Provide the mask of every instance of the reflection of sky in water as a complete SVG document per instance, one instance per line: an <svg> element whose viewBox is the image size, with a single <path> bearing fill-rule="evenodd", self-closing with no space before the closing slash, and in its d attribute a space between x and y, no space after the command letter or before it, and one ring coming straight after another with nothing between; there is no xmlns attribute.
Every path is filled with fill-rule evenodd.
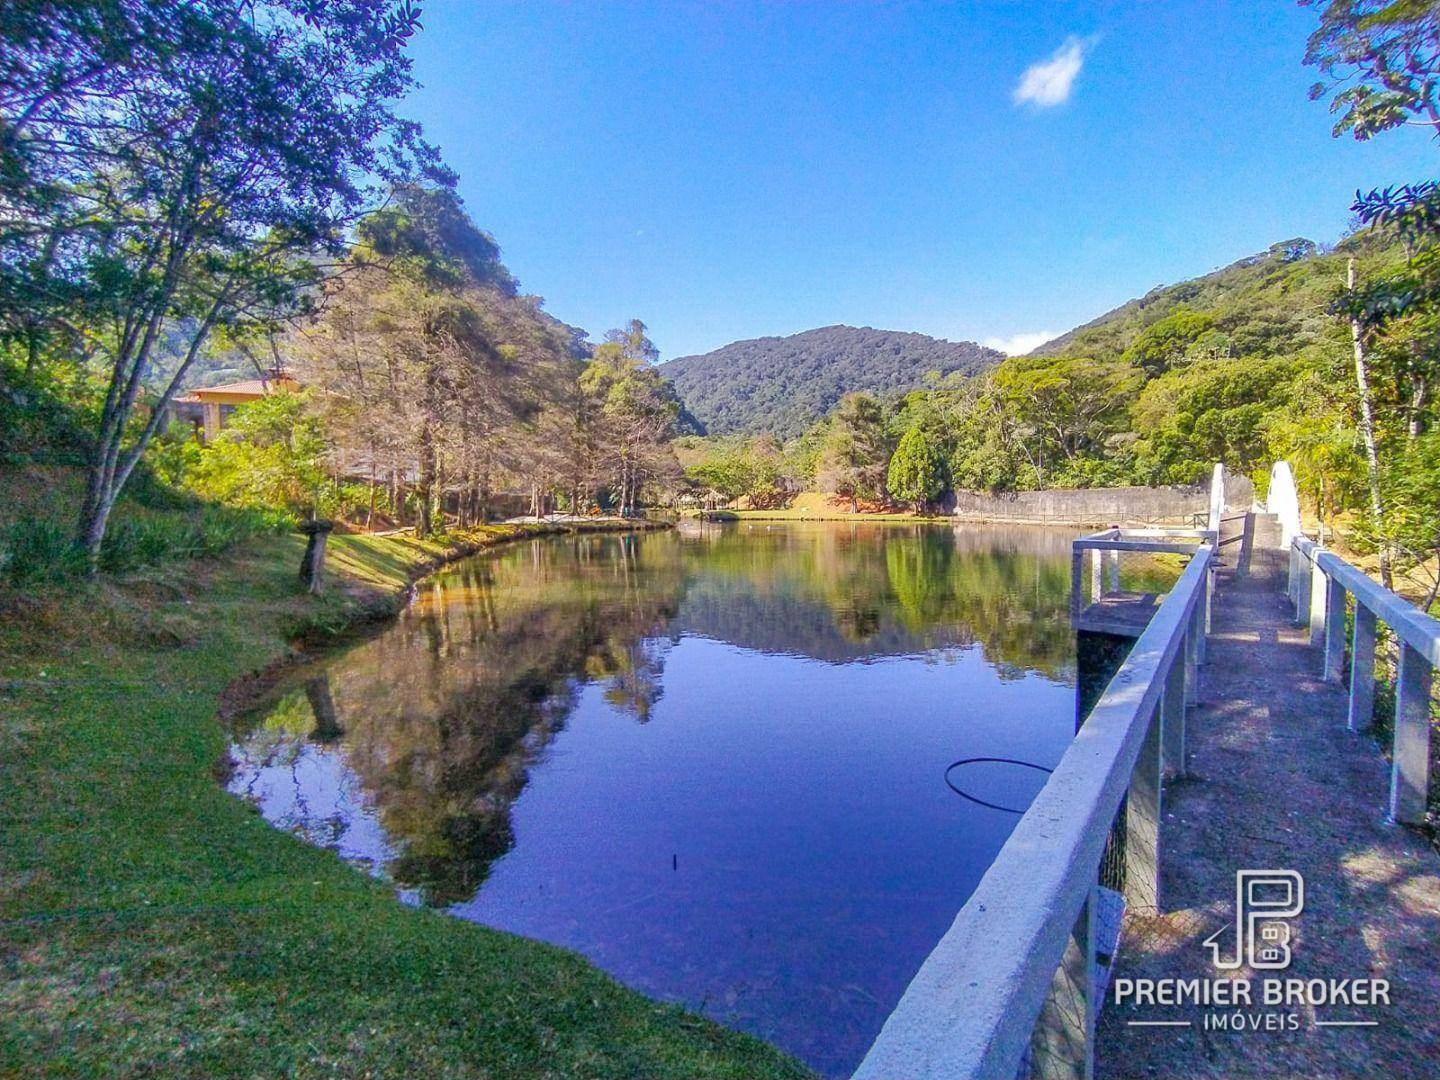
<svg viewBox="0 0 1440 1080"><path fill-rule="evenodd" d="M514 807L516 842L475 899L455 909L466 917L579 950L627 983L654 995L700 1004L722 1021L755 1032L830 1072L852 1068L916 969L973 888L1014 822L1012 816L964 803L942 781L949 762L982 753L1057 761L1070 736L1071 691L1039 679L1020 685L1002 682L970 651L938 664L914 656L838 667L788 657L762 656L691 636L670 652L665 671L666 692L647 725L639 726L588 691Z"/></svg>
<svg viewBox="0 0 1440 1080"><path fill-rule="evenodd" d="M716 544L659 536L629 548L562 540L479 561L378 638L339 655L322 668L323 698L296 690L242 739L232 790L253 795L266 817L476 921L578 950L626 984L762 1036L830 1075L853 1069L922 960L956 915L1017 819L960 798L944 782L947 766L964 757L1004 757L1053 766L1073 734L1073 650L1065 623L1068 535L1000 529L954 540L948 530L833 535L813 528L750 537L724 532ZM970 777L988 800L1023 808L1046 777L1029 769L981 768ZM339 735L325 745L307 738L331 689Z"/></svg>
<svg viewBox="0 0 1440 1080"><path fill-rule="evenodd" d="M244 770L231 784L231 790L256 801L271 824L299 833L309 841L334 850L344 858L381 871L394 854L374 807L366 799L359 777L348 767L343 750L332 746L289 742L276 745L270 754L257 754L252 746Z"/></svg>

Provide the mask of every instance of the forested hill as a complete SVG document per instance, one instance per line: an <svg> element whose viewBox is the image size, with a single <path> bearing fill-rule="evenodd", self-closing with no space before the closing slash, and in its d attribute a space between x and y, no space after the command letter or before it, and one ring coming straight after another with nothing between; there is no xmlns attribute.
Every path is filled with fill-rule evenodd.
<svg viewBox="0 0 1440 1080"><path fill-rule="evenodd" d="M836 325L820 328L785 337L768 337L734 342L710 353L673 359L658 369L672 382L689 411L710 434L767 433L789 439L828 413L844 394L851 391L890 392L919 387L928 372L973 374L999 363L1003 354L970 342L953 342L920 334Z"/></svg>
<svg viewBox="0 0 1440 1080"><path fill-rule="evenodd" d="M1273 355L1293 352L1335 327L1325 310L1344 278L1346 260L1351 256L1384 258L1396 246L1367 233L1346 239L1328 250L1302 238L1288 240L1200 277L1157 288L1042 345L1029 356L1119 356L1127 353L1143 365L1147 358L1136 353L1172 351L1179 354L1209 345L1212 352L1235 356Z"/></svg>

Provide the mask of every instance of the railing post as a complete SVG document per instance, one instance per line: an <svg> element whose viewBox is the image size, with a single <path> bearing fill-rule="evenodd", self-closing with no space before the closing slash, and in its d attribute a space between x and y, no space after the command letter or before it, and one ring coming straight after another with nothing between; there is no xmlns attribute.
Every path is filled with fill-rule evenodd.
<svg viewBox="0 0 1440 1080"><path fill-rule="evenodd" d="M1324 643L1323 677L1326 682L1340 683L1343 679L1345 639L1346 592L1338 580L1328 578L1324 612Z"/></svg>
<svg viewBox="0 0 1440 1080"><path fill-rule="evenodd" d="M1083 605L1082 589L1083 585L1083 564L1085 556L1085 548L1072 548L1071 577L1070 612L1072 625L1077 624Z"/></svg>
<svg viewBox="0 0 1440 1080"><path fill-rule="evenodd" d="M1193 639L1192 643L1194 660L1196 667L1205 662L1208 626L1207 610L1208 606L1209 583L1207 574L1200 587L1202 593L1196 598L1195 607L1190 616L1188 632Z"/></svg>
<svg viewBox="0 0 1440 1080"><path fill-rule="evenodd" d="M1409 824L1421 824L1425 819L1429 780L1430 708L1432 673L1426 658L1412 647L1401 641L1392 755L1392 778L1390 798L1390 816L1393 821Z"/></svg>
<svg viewBox="0 0 1440 1080"><path fill-rule="evenodd" d="M1310 566L1309 617L1309 639L1311 646L1318 646L1324 641L1326 603L1328 578L1313 559ZM1318 547L1312 551L1312 555L1318 556Z"/></svg>
<svg viewBox="0 0 1440 1080"><path fill-rule="evenodd" d="M1193 614L1189 618L1182 644L1184 671L1184 701L1187 706L1194 705L1198 699L1198 664L1197 653L1199 636Z"/></svg>
<svg viewBox="0 0 1440 1080"><path fill-rule="evenodd" d="M1242 527L1241 549L1237 561L1235 576L1237 580L1242 580L1248 576L1253 559L1255 523L1255 513L1246 511Z"/></svg>
<svg viewBox="0 0 1440 1080"><path fill-rule="evenodd" d="M1373 724L1375 681L1376 614L1356 599L1347 725L1350 731L1365 731Z"/></svg>
<svg viewBox="0 0 1440 1080"><path fill-rule="evenodd" d="M1094 1080L1095 1006L1093 977L1095 944L1096 889L1092 887L1082 905L1060 964L1054 975L1050 991L1033 1030L1029 1051L1029 1076L1070 1080Z"/></svg>
<svg viewBox="0 0 1440 1080"><path fill-rule="evenodd" d="M1118 550L1110 550L1106 552L1108 569L1108 578L1109 592L1116 593L1120 591L1120 554Z"/></svg>
<svg viewBox="0 0 1440 1080"><path fill-rule="evenodd" d="M1314 568L1305 554L1297 544L1291 548L1296 564L1295 586L1293 599L1295 607L1295 623L1300 626L1307 621Z"/></svg>
<svg viewBox="0 0 1440 1080"><path fill-rule="evenodd" d="M1125 872L1124 892L1128 912L1156 914L1160 911L1159 873L1161 805L1161 752L1163 732L1163 710L1157 706L1150 720L1142 749L1132 774L1126 799Z"/></svg>
<svg viewBox="0 0 1440 1080"><path fill-rule="evenodd" d="M1186 759L1186 666L1184 656L1185 645L1182 640L1181 650L1176 656L1167 675L1162 701L1164 761L1169 772L1176 777L1183 777L1187 774Z"/></svg>
<svg viewBox="0 0 1440 1080"><path fill-rule="evenodd" d="M1103 550L1095 547L1092 551L1091 582L1091 603L1098 603L1104 595L1102 566L1103 560Z"/></svg>
<svg viewBox="0 0 1440 1080"><path fill-rule="evenodd" d="M1204 611L1202 633L1200 645L1202 663L1204 660L1205 649L1206 643L1205 636L1211 632L1212 626L1213 604L1215 576L1215 562L1218 558L1218 554L1212 556L1212 560L1204 582L1202 599Z"/></svg>

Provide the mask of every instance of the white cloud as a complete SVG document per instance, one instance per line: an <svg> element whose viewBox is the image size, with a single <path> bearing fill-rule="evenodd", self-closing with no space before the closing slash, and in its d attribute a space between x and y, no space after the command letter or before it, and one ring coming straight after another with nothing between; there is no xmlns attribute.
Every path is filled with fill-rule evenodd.
<svg viewBox="0 0 1440 1080"><path fill-rule="evenodd" d="M1013 95L1016 104L1030 103L1038 107L1049 107L1061 104L1069 98L1074 82L1082 68L1085 56L1094 40L1071 36L1050 58L1032 65L1024 71Z"/></svg>
<svg viewBox="0 0 1440 1080"><path fill-rule="evenodd" d="M1008 337L993 337L983 340L984 345L1012 356L1025 354L1058 336L1058 332L1047 331L1021 332Z"/></svg>

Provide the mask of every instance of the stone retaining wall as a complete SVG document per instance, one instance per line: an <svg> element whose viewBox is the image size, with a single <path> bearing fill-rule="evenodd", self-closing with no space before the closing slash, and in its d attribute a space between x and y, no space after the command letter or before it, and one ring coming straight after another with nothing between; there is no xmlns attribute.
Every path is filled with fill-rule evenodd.
<svg viewBox="0 0 1440 1080"><path fill-rule="evenodd" d="M1194 515L1208 514L1209 485L1190 486L1128 487L1027 491L996 495L957 491L951 512L958 518L969 520L1030 522L1081 525L1136 524L1189 521ZM1254 496L1253 487L1247 477L1226 474L1226 509L1249 509Z"/></svg>

